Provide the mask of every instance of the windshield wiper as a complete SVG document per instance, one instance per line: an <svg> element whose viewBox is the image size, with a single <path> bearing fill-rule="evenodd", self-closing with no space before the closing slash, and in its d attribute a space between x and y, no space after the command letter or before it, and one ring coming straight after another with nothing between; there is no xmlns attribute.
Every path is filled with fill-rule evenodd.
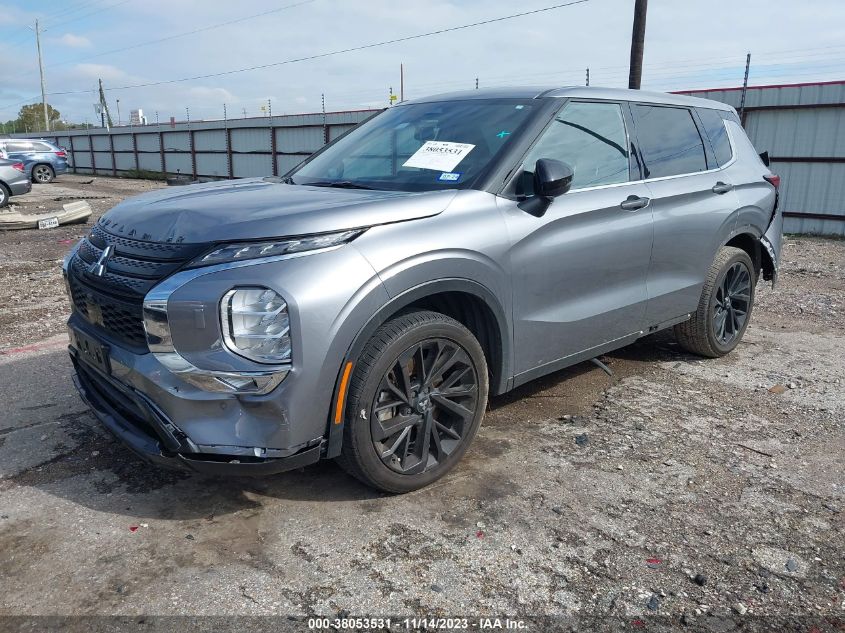
<svg viewBox="0 0 845 633"><path fill-rule="evenodd" d="M350 181L322 181L320 182L301 183L308 186L329 187L338 188L371 190L375 188Z"/></svg>

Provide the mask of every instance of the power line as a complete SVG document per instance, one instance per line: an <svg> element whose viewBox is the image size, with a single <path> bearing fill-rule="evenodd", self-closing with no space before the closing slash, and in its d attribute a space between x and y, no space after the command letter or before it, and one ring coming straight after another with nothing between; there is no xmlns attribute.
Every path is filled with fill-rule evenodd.
<svg viewBox="0 0 845 633"><path fill-rule="evenodd" d="M56 12L51 12L49 16L50 19L71 15L81 10L89 7L93 5L97 5L102 0L86 0Z"/></svg>
<svg viewBox="0 0 845 633"><path fill-rule="evenodd" d="M561 8L589 2L591 0L572 0L572 1L532 10L458 26L445 28L419 34L343 49L275 62L227 71L167 80L163 80L110 88L111 91L148 87L231 75L246 72L317 59L399 43L504 21L520 17L542 13ZM49 93L53 96L88 93L89 89L84 91L68 91Z"/></svg>
<svg viewBox="0 0 845 633"><path fill-rule="evenodd" d="M99 14L103 12L128 3L133 0L122 0L114 4L99 8L95 10L69 19L61 22L49 25L45 30L55 29L57 26L61 26L73 22L83 19L92 15Z"/></svg>
<svg viewBox="0 0 845 633"><path fill-rule="evenodd" d="M224 22L176 34L153 40L146 41L120 48L98 53L83 57L77 59L48 66L50 68L77 63L91 59L148 46L153 44L157 44L223 27L280 12L289 9L314 2L316 0L303 0L303 1L270 10L260 13L242 17Z"/></svg>

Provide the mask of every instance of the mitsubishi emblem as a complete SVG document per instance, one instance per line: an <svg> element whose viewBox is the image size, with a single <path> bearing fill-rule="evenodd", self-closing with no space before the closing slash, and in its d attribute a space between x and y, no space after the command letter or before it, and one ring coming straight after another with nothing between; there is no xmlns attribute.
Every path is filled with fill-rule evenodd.
<svg viewBox="0 0 845 633"><path fill-rule="evenodd" d="M115 250L113 245L108 245L103 251L97 261L90 266L88 270L89 274L99 277L102 277L106 271L106 266L107 262Z"/></svg>

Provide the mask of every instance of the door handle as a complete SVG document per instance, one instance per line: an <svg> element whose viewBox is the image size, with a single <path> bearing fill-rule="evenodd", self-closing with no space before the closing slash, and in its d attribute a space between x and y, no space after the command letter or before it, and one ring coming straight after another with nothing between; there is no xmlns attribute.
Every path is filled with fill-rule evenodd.
<svg viewBox="0 0 845 633"><path fill-rule="evenodd" d="M634 211L646 207L650 203L650 199L645 197L641 197L634 195L630 195L619 205L623 210L630 211Z"/></svg>
<svg viewBox="0 0 845 633"><path fill-rule="evenodd" d="M712 188L713 192L720 195L728 192L732 190L734 186L732 184L719 181Z"/></svg>

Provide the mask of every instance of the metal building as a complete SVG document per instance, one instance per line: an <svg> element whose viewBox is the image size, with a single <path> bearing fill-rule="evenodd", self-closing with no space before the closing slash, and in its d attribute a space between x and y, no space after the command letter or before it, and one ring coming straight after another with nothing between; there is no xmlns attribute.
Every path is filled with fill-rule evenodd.
<svg viewBox="0 0 845 633"><path fill-rule="evenodd" d="M785 217L784 231L788 233L804 233L845 236L845 80L832 82L792 84L748 87L744 109L741 114L743 124L758 151L769 151L772 171L781 176L781 204ZM729 103L739 111L742 92L741 88L684 91L680 93Z"/></svg>

